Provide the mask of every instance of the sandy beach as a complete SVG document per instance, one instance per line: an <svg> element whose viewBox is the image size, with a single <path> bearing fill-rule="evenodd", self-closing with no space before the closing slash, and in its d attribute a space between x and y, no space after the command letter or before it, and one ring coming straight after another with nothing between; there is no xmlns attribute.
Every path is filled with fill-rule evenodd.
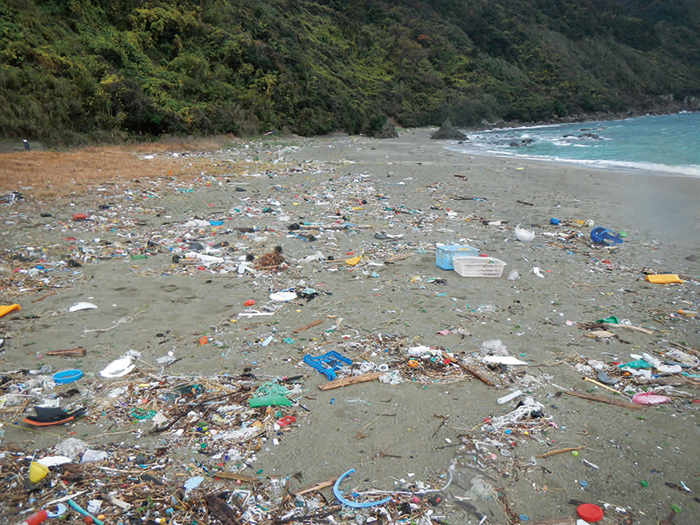
<svg viewBox="0 0 700 525"><path fill-rule="evenodd" d="M168 171L136 180L95 178L78 194L36 199L26 181L21 188L2 178L2 194L18 191L26 198L0 207L4 229L0 242L0 303L22 307L0 318L1 351L2 473L9 489L0 500L0 517L11 524L52 501L74 492L81 507L98 498L104 523L292 523L391 523L575 523L578 504L591 502L604 510L603 524L700 524L699 402L700 314L700 179L597 170L518 159L456 154L429 136L435 129L408 129L397 140L344 136L240 140L200 154L166 151L133 153L144 166L167 158ZM505 264L499 277L465 277L435 265L440 244L468 246ZM56 466L36 485L26 481L31 459L61 455L55 446L75 438L108 456L98 462ZM329 379L304 362L304 356L319 357L332 350L354 363L337 376L375 374L370 381L322 391ZM85 412L63 425L35 426L20 422L38 405L58 399L59 407ZM356 471L342 482L345 499L393 501L367 508L339 507L331 486L287 497L320 482L333 481L351 468ZM248 407L261 387L274 394L284 387L292 406ZM595 244L589 234L596 225L624 235L620 245ZM134 368L121 377L104 377L100 372L127 354ZM620 364L654 358L663 363L646 374L621 370ZM203 500L214 493L234 510L229 522ZM261 495L258 507L231 504L245 488ZM630 403L634 395L650 392L666 399L656 406ZM54 386L54 373L80 369L82 378ZM646 276L676 274L678 283L654 284ZM178 495L144 505L149 490ZM74 348L85 348L84 356L49 355ZM525 364L488 364L488 358L510 358ZM535 235L529 242L516 239L517 226ZM132 505L129 511L110 502L105 492ZM196 476L203 478L195 489L183 490L183 483ZM195 159L200 175L182 175ZM26 152L3 154L7 166ZM497 400L517 390L522 394L502 404ZM144 472L163 485L142 480ZM82 522L74 511L67 523Z"/></svg>

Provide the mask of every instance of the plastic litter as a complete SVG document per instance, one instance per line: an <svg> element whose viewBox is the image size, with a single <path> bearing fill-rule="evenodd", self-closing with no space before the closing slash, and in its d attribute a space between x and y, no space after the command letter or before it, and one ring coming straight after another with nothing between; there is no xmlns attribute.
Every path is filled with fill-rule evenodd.
<svg viewBox="0 0 700 525"><path fill-rule="evenodd" d="M514 232L516 239L522 242L530 242L534 240L536 235L534 231L527 230L523 228L521 228L519 224L515 229Z"/></svg>
<svg viewBox="0 0 700 525"><path fill-rule="evenodd" d="M454 270L463 277L500 277L506 264L501 260L491 257L464 257L461 256L453 258Z"/></svg>
<svg viewBox="0 0 700 525"><path fill-rule="evenodd" d="M596 505L588 503L584 503L577 507L577 513L578 517L590 523L594 523L602 520L603 516L603 512L602 508Z"/></svg>
<svg viewBox="0 0 700 525"><path fill-rule="evenodd" d="M70 369L57 372L53 377L53 381L57 384L68 384L74 382L83 377L83 372L78 369Z"/></svg>
<svg viewBox="0 0 700 525"><path fill-rule="evenodd" d="M81 463L85 463L98 462L103 461L109 457L108 452L91 449L88 449L83 452Z"/></svg>
<svg viewBox="0 0 700 525"><path fill-rule="evenodd" d="M480 356L479 359L484 362L498 364L516 366L528 365L528 363L512 356Z"/></svg>
<svg viewBox="0 0 700 525"><path fill-rule="evenodd" d="M632 402L643 405L653 405L666 403L670 401L669 397L661 395L648 392L643 392L635 394L632 398Z"/></svg>
<svg viewBox="0 0 700 525"><path fill-rule="evenodd" d="M445 270L454 270L453 259L456 256L468 256L475 257L479 256L480 250L468 245L461 245L457 244L449 245L438 243L436 245L436 266Z"/></svg>
<svg viewBox="0 0 700 525"><path fill-rule="evenodd" d="M133 362L133 358L130 356L125 356L111 363L100 372L100 376L107 378L116 378L125 376L133 370L136 366Z"/></svg>
<svg viewBox="0 0 700 525"><path fill-rule="evenodd" d="M38 462L33 461L30 465L29 470L29 479L31 483L37 483L46 477L49 471L48 467Z"/></svg>
<svg viewBox="0 0 700 525"><path fill-rule="evenodd" d="M20 309L20 305L18 304L12 304L10 305L0 305L0 317L2 317L13 311L19 311Z"/></svg>
<svg viewBox="0 0 700 525"><path fill-rule="evenodd" d="M347 365L352 365L352 361L335 351L330 351L318 357L314 357L308 354L303 357L304 362L319 372L325 375L329 381L336 379L336 371Z"/></svg>
<svg viewBox="0 0 700 525"><path fill-rule="evenodd" d="M35 461L38 463L48 467L56 466L72 462L72 459L66 456L48 456Z"/></svg>
<svg viewBox="0 0 700 525"><path fill-rule="evenodd" d="M616 233L606 228L598 226L592 229L590 233L591 238L594 242L599 244L614 245L623 243L623 239L619 237Z"/></svg>
<svg viewBox="0 0 700 525"><path fill-rule="evenodd" d="M524 394L521 390L517 390L507 395L502 397L497 400L498 404L504 404Z"/></svg>
<svg viewBox="0 0 700 525"><path fill-rule="evenodd" d="M45 510L41 510L31 515L23 521L17 525L38 525L44 521L45 521L48 515Z"/></svg>
<svg viewBox="0 0 700 525"><path fill-rule="evenodd" d="M69 313L70 312L74 312L86 310L91 309L97 309L98 307L92 303L86 302L80 302L68 308Z"/></svg>
<svg viewBox="0 0 700 525"><path fill-rule="evenodd" d="M85 409L79 409L70 414L58 406L35 406L34 409L36 416L29 415L22 419L22 422L38 427L58 425L66 423L75 419L75 417L81 415Z"/></svg>
<svg viewBox="0 0 700 525"><path fill-rule="evenodd" d="M197 488L204 480L204 478L200 476L196 476L188 479L183 485L184 489L188 491Z"/></svg>
<svg viewBox="0 0 700 525"><path fill-rule="evenodd" d="M278 292L270 294L270 299L274 301L282 302L286 302L291 301L297 298L296 292L290 291L284 291L282 292Z"/></svg>
<svg viewBox="0 0 700 525"><path fill-rule="evenodd" d="M681 284L684 282L677 274L650 274L644 278L649 282L655 284L675 284L673 283Z"/></svg>
<svg viewBox="0 0 700 525"><path fill-rule="evenodd" d="M333 492L336 498L343 505L353 508L367 508L375 506L382 505L391 501L391 497L387 497L381 500L369 502L356 502L345 499L340 493L339 486L343 479L354 472L354 469L350 469L337 478L333 486Z"/></svg>

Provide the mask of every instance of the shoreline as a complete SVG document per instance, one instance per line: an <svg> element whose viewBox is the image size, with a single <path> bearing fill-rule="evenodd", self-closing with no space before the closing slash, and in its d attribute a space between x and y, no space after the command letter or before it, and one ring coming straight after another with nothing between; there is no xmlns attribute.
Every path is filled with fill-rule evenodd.
<svg viewBox="0 0 700 525"><path fill-rule="evenodd" d="M595 169L607 169L613 171L625 171L655 173L673 176L700 177L700 163L693 164L675 165L670 163L662 164L646 161L642 162L616 159L582 159L540 155L531 155L527 153L529 145L525 144L519 147L513 147L509 150L486 149L492 146L488 144L475 144L468 139L463 142L455 142L454 150L459 151L460 146L464 148L466 154L480 154L528 159L539 161L562 163L568 165L588 167ZM521 130L526 131L572 124L583 125L587 123L598 124L613 121L623 122L629 120L698 113L690 111L683 111L675 114L653 114L637 115L628 118L593 120L577 122L545 123L519 126L493 127L482 130L467 129L465 133L476 133L480 131L493 132L505 132Z"/></svg>
<svg viewBox="0 0 700 525"><path fill-rule="evenodd" d="M503 153L484 151L475 146L473 151L464 151L465 155L479 156L521 160L525 162L553 164L564 167L597 170L603 170L648 176L675 177L694 179L700 178L700 166L697 173L686 173L681 170L695 169L688 166L669 166L649 163L625 166L623 161L605 161L568 159L559 157L555 158L549 158L516 154L508 155ZM461 153L446 146L445 148L456 153ZM595 163L603 163L610 162L606 165L595 165ZM471 147L467 144L465 149ZM629 162L625 164L635 164Z"/></svg>

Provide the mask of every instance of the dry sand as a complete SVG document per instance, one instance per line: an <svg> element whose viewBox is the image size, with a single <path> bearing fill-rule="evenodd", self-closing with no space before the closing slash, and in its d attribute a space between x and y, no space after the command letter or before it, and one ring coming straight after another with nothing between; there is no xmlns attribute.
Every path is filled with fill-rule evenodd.
<svg viewBox="0 0 700 525"><path fill-rule="evenodd" d="M344 485L361 492L373 489L395 493L445 487L442 503L431 508L435 519L450 523L514 523L575 516L574 500L608 505L604 523L659 523L677 506L673 524L700 524L698 381L678 376L666 391L672 402L638 411L563 394L561 389L623 399L583 379L580 366L592 361L631 362L630 354L655 353L684 347L690 356L700 349L699 317L676 313L700 311L700 180L647 173L609 172L515 159L456 154L428 137L433 129L403 130L399 139L383 140L343 136L252 141L196 157L203 176L190 182L179 178L176 165L170 177L112 184L96 180L88 193L44 202L33 199L2 207L2 304L20 303L22 309L0 319L0 329L9 335L1 355L3 371L80 368L86 375L75 384L88 403L106 403L106 393L117 386L147 382L160 375L202 378L251 370L257 383L303 374L295 425L267 440L243 462L230 461L226 468L262 478L289 478L290 491L356 470ZM137 442L147 452L164 445L176 464L221 462L198 453L192 441L146 434L147 423L119 425L99 417L34 434L15 426L17 407L5 409L3 446L13 444L28 454L48 449L70 435L90 440L92 446ZM479 368L496 386L489 386L452 365L449 373L420 374L406 365L408 348L419 345L442 348L472 363L486 341L497 340L527 365L502 371ZM327 391L317 389L327 380L302 362L304 354L318 355L334 349L353 361L388 365L405 379L396 385L374 381ZM507 263L501 278L467 278L435 266L435 243L468 244ZM544 405L542 418L505 431L483 426L485 420L512 412L520 399L500 406L496 399L518 388ZM231 264L198 267L175 264L171 258L190 242L211 246L223 242ZM279 245L289 266L279 271L238 274L239 257L270 252ZM615 328L612 339L589 338L580 325L614 315L653 333ZM101 379L99 371L131 349L141 353L136 370L124 379ZM611 247L592 244L588 228L570 221L585 220L628 234L623 244ZM313 289L318 296L282 304L270 302L269 294L287 289ZM280 308L271 317L240 317L246 299ZM647 273L678 273L684 284L658 285L643 280ZM319 225L312 242L289 233L291 223ZM46 351L79 347L87 349L85 358L47 357ZM517 241L513 232L517 224L538 234L532 242ZM184 226L194 218L223 221L223 226ZM567 452L540 459L546 451L583 446L576 457ZM67 308L83 300L98 308L70 313ZM170 352L179 360L164 369L156 361ZM210 490L225 490L225 484L208 480ZM74 222L74 213L86 213L91 221ZM341 261L363 254L356 267ZM5 504L0 511L16 517L16 509ZM38 263L47 271L25 274ZM692 492L675 489L682 481ZM148 250L148 259L132 258ZM315 320L319 324L293 334ZM63 266L70 259L82 266ZM506 278L516 269L520 278Z"/></svg>

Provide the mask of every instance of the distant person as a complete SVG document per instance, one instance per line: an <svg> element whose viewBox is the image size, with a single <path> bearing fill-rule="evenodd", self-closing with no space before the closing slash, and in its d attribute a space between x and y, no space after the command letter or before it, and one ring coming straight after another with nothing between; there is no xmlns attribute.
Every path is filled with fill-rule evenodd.
<svg viewBox="0 0 700 525"><path fill-rule="evenodd" d="M25 139L23 139L24 150L25 149L27 151L31 150L31 148L27 140Z"/></svg>

